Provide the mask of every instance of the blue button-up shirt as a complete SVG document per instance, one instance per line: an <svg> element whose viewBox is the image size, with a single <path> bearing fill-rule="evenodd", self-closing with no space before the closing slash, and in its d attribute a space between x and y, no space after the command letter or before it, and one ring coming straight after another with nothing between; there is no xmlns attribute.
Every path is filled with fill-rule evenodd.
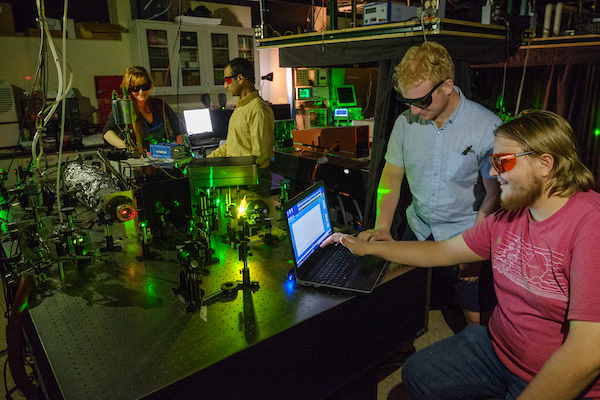
<svg viewBox="0 0 600 400"><path fill-rule="evenodd" d="M473 206L476 200L474 191L480 172L483 178L490 178L490 165L488 157L492 151L494 139L493 130L502 123L501 119L481 105L465 98L459 88L453 87L460 95L459 105L447 122L440 128L432 121L426 121L407 110L398 117L393 128L385 157L386 161L396 166L405 168L405 175L408 181L412 196L412 202L407 210L408 223L419 240L424 240L432 234L435 240L442 240L455 236L474 225L477 213Z"/></svg>

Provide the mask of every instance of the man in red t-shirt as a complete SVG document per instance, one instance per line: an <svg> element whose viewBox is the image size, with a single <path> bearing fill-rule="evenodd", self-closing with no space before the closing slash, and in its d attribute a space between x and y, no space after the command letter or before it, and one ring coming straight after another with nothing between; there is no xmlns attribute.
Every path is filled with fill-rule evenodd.
<svg viewBox="0 0 600 400"><path fill-rule="evenodd" d="M432 267L491 259L498 302L490 321L489 330L481 326L471 326L456 335L422 350L407 359L402 370L403 387L413 399L443 399L493 397L507 399L549 399L600 398L600 247L597 242L597 228L600 224L600 194L591 190L594 186L593 174L578 159L573 130L563 118L548 111L528 111L496 129L491 174L500 181L502 209L461 235L441 242L363 242L351 236L335 234L325 243L340 242L358 255L373 254L392 261L420 267Z"/></svg>

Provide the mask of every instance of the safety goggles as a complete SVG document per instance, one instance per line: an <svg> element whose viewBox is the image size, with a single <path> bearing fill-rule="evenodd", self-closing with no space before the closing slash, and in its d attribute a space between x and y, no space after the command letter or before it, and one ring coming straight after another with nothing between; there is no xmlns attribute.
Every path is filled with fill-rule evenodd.
<svg viewBox="0 0 600 400"><path fill-rule="evenodd" d="M225 77L224 78L225 83L229 85L231 84L233 79L236 78L237 78L238 75L234 75Z"/></svg>
<svg viewBox="0 0 600 400"><path fill-rule="evenodd" d="M152 86L151 85L150 83L146 83L144 84L133 86L129 86L128 88L128 92L132 93L133 92L138 92L141 90L146 91L150 90Z"/></svg>
<svg viewBox="0 0 600 400"><path fill-rule="evenodd" d="M509 153L491 154L489 157L491 164L498 173L502 173L507 172L513 169L516 164L516 157L517 157L534 153L533 151L526 152L517 154L513 153Z"/></svg>
<svg viewBox="0 0 600 400"><path fill-rule="evenodd" d="M409 107L414 106L423 109L425 109L431 105L432 101L432 96L434 91L445 82L445 79L433 87L430 92L429 92L424 96L420 98L412 99L407 99L399 95L398 100L404 103Z"/></svg>

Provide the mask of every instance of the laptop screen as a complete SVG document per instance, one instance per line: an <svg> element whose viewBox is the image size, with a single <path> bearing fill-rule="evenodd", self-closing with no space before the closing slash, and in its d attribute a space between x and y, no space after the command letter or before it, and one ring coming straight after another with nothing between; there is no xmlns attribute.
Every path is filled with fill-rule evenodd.
<svg viewBox="0 0 600 400"><path fill-rule="evenodd" d="M184 120L186 127L187 134L190 135L208 133L212 133L213 131L211 120L210 111L208 108L202 109L184 110L183 113Z"/></svg>
<svg viewBox="0 0 600 400"><path fill-rule="evenodd" d="M290 235L297 264L299 267L305 261L326 238L332 234L332 229L328 213L327 203L325 195L325 189L322 183L309 188L310 193L300 201L286 210L286 216L290 232Z"/></svg>

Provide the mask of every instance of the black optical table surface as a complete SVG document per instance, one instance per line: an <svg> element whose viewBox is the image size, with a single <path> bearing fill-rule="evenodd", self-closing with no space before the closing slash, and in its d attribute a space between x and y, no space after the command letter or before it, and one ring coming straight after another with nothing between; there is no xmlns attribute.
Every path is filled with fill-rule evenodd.
<svg viewBox="0 0 600 400"><path fill-rule="evenodd" d="M139 261L135 258L143 253L138 234L124 231L123 225L114 225L112 233L116 244L123 246L120 252L104 253L91 265L80 271L74 266L66 266L64 284L59 284L56 270L47 271L49 278L35 289L29 300L30 319L25 331L31 344L47 396L52 399L131 399L144 398L167 399L308 399L325 398L376 365L398 348L425 331L427 276L424 270L392 265L373 294L357 297L328 291L299 287L287 278L292 265L291 253L283 230L273 229L280 242L273 244L260 243L252 245L248 263L251 280L258 281L260 288L255 292L241 289L234 300L210 304L205 310L185 311L186 306L172 291L178 286L180 266L174 249L153 250L161 259ZM211 266L200 287L209 295L218 291L224 282L242 280L238 251L217 237L213 238L211 246L220 262ZM99 248L104 242L104 227L91 235Z"/></svg>

